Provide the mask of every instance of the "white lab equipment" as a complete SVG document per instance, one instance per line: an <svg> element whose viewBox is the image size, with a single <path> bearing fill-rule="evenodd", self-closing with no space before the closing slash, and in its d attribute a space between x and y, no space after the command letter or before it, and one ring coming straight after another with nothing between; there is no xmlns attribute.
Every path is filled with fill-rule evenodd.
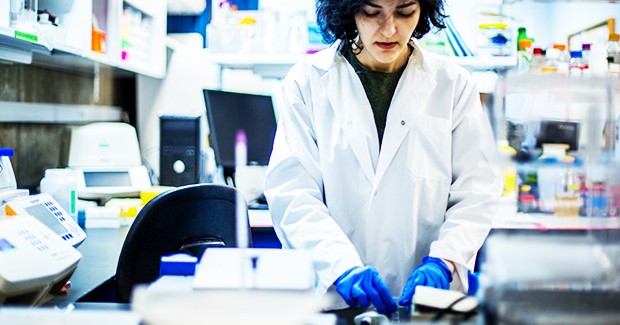
<svg viewBox="0 0 620 325"><path fill-rule="evenodd" d="M78 197L88 199L102 199L116 197L131 197L139 195L140 190L151 187L151 182L146 168L142 163L137 135L134 127L128 124L122 123L103 122L94 123L76 128L72 132L69 156L68 167L76 171L78 175Z"/></svg>
<svg viewBox="0 0 620 325"><path fill-rule="evenodd" d="M86 238L85 232L81 229L73 218L47 193L42 194L18 198L11 200L5 204L5 211L7 216L24 215L29 215L36 218L59 236L62 240L75 247L79 246Z"/></svg>
<svg viewBox="0 0 620 325"><path fill-rule="evenodd" d="M312 260L308 251L295 250L217 248L209 248L204 253L197 268L194 283L194 289L237 289L241 288L260 289L308 290L313 289L314 279L312 268Z"/></svg>
<svg viewBox="0 0 620 325"><path fill-rule="evenodd" d="M40 181L40 193L49 193L73 219L77 221L77 185L78 179L74 170L65 168L55 168L51 169L46 169L44 178Z"/></svg>
<svg viewBox="0 0 620 325"><path fill-rule="evenodd" d="M73 247L59 238L55 233L35 218L28 216L15 216L0 218L0 304L41 305L51 298L66 282L74 272L82 255Z"/></svg>
<svg viewBox="0 0 620 325"><path fill-rule="evenodd" d="M0 206L9 199L20 196L25 196L29 195L29 191L25 189L17 189L17 185L16 180L9 157L14 155L13 149L7 148L0 148Z"/></svg>
<svg viewBox="0 0 620 325"><path fill-rule="evenodd" d="M155 325L182 323L191 325L208 323L219 324L307 324L309 319L320 311L322 302L320 297L312 291L314 279L309 252L298 250L222 248L209 248L204 253L193 277L175 276L164 276L148 287L136 287L133 294L132 309L140 312L145 322Z"/></svg>

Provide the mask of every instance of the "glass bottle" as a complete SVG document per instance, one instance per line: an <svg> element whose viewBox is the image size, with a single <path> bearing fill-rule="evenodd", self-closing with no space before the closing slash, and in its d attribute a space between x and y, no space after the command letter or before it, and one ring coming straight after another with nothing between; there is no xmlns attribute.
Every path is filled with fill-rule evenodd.
<svg viewBox="0 0 620 325"><path fill-rule="evenodd" d="M591 48L591 44L587 43L583 43L585 44L582 44L582 53L584 69L589 69L589 61Z"/></svg>
<svg viewBox="0 0 620 325"><path fill-rule="evenodd" d="M536 47L537 48L533 48L532 56L532 60L530 64L530 71L535 72L540 72L544 64L545 60L545 56L543 52L542 48Z"/></svg>
<svg viewBox="0 0 620 325"><path fill-rule="evenodd" d="M562 165L562 161L566 155L566 150L570 147L566 144L552 144L544 143L542 154L537 161L538 168L537 173L538 176L537 181L539 197L539 211L546 213L554 213L555 209L555 200L557 184L565 173L564 166Z"/></svg>
<svg viewBox="0 0 620 325"><path fill-rule="evenodd" d="M77 222L77 194L76 190L78 185L78 180L74 171L70 169L47 169L43 178L40 182L40 193L49 193L70 216Z"/></svg>
<svg viewBox="0 0 620 325"><path fill-rule="evenodd" d="M563 216L578 217L580 214L580 210L583 204L580 191L581 187L581 183L579 175L574 165L574 157L565 156L562 162L564 169L560 176L560 178L556 184L555 209L554 215L559 216Z"/></svg>
<svg viewBox="0 0 620 325"><path fill-rule="evenodd" d="M583 68L585 70L585 66L583 62L583 56L582 51L570 51L569 71L572 77L573 76L581 76Z"/></svg>
<svg viewBox="0 0 620 325"><path fill-rule="evenodd" d="M520 49L517 54L517 70L520 72L526 72L530 70L530 65L532 60L533 54L531 49L532 43L532 39L519 39L519 45Z"/></svg>
<svg viewBox="0 0 620 325"><path fill-rule="evenodd" d="M522 51L521 45L519 42L524 39L528 39L527 34L526 28L524 27L520 27L518 28L517 43L517 51L518 53L521 49Z"/></svg>
<svg viewBox="0 0 620 325"><path fill-rule="evenodd" d="M620 34L609 34L609 40L607 46L607 53L608 73L615 74L620 74Z"/></svg>
<svg viewBox="0 0 620 325"><path fill-rule="evenodd" d="M557 58L557 72L564 75L568 74L569 70L569 59L570 57L566 49L566 45L557 43L553 45L553 48L559 51L559 54Z"/></svg>
<svg viewBox="0 0 620 325"><path fill-rule="evenodd" d="M544 63L541 69L542 72L549 73L555 73L558 71L558 67L559 59L561 54L559 50L555 48L549 48L546 52Z"/></svg>

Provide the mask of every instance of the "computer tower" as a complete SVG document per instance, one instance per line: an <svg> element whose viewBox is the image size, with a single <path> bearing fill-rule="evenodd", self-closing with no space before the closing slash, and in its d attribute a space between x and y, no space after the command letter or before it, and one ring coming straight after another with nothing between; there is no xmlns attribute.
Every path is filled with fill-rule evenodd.
<svg viewBox="0 0 620 325"><path fill-rule="evenodd" d="M200 149L200 116L160 116L160 185L169 186L180 186L190 184L200 183L201 168Z"/></svg>

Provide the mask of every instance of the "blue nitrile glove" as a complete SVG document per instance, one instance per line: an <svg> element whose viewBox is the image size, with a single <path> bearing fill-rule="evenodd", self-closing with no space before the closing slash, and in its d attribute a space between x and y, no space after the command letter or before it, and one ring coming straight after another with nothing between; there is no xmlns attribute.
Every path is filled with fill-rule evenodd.
<svg viewBox="0 0 620 325"><path fill-rule="evenodd" d="M468 290L467 294L471 296L475 295L477 291L479 286L478 275L477 273L474 273L469 270L468 271Z"/></svg>
<svg viewBox="0 0 620 325"><path fill-rule="evenodd" d="M347 304L353 307L359 305L363 307L369 307L372 303L378 312L387 315L396 311L398 307L385 283L384 283L376 269L369 266L358 266L350 269L342 274L334 283L338 292L344 299Z"/></svg>
<svg viewBox="0 0 620 325"><path fill-rule="evenodd" d="M418 267L410 275L400 298L399 299L399 304L403 306L410 306L412 302L412 298L415 292L415 288L419 285L449 290L450 283L452 280L452 274L448 266L441 259L428 256L426 256Z"/></svg>

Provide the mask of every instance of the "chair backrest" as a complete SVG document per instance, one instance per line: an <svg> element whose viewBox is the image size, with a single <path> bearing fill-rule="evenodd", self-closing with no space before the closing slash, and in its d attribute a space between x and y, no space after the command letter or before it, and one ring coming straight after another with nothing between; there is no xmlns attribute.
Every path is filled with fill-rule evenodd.
<svg viewBox="0 0 620 325"><path fill-rule="evenodd" d="M193 184L169 190L157 196L143 207L129 230L120 254L116 272L116 293L119 302L128 302L133 288L136 284L153 282L159 275L160 257L177 252L185 252L200 258L207 247L237 247L235 205L237 189L228 186L212 184ZM251 233L248 225L249 242L251 247Z"/></svg>

